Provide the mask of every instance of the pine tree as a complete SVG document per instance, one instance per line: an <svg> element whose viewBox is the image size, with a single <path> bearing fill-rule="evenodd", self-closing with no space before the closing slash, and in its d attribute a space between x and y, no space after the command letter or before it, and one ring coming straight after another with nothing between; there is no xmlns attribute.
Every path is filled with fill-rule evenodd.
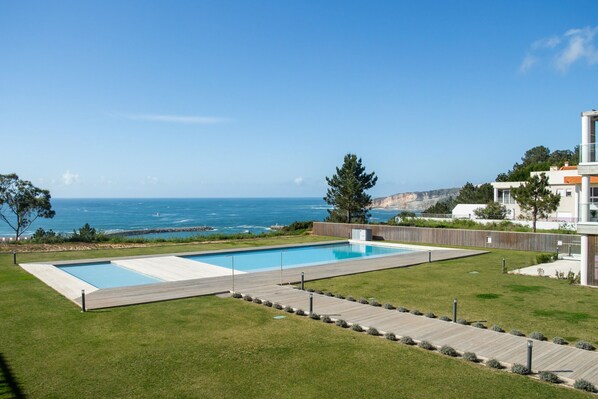
<svg viewBox="0 0 598 399"><path fill-rule="evenodd" d="M551 192L548 187L549 185L548 178L544 172L539 175L533 175L528 178L525 183L518 187L512 189L512 194L519 205L522 211L531 213L533 224L533 231L536 232L536 222L538 218L545 218L549 214L557 209L560 202L560 196Z"/></svg>
<svg viewBox="0 0 598 399"><path fill-rule="evenodd" d="M330 178L325 177L329 187L324 198L327 204L332 205L334 209L328 210L329 215L327 221L334 222L355 223L363 223L367 221L372 200L370 196L365 191L373 187L378 182L374 172L367 174L360 158L358 159L355 154L347 154L344 158L344 162L341 168L336 167L336 174Z"/></svg>

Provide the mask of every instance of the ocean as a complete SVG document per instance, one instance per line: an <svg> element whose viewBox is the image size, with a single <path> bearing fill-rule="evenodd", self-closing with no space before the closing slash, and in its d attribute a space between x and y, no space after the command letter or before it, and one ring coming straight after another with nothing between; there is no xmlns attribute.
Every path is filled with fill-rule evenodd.
<svg viewBox="0 0 598 399"><path fill-rule="evenodd" d="M52 205L57 215L52 219L37 219L25 235L30 235L38 228L63 233L70 233L87 223L96 229L108 232L142 229L211 226L216 230L209 232L189 232L161 233L145 236L149 238L183 237L201 234L250 232L256 234L267 232L274 225L285 225L295 221L323 221L327 214L328 205L320 198L242 198L152 199L52 199ZM370 221L375 222L386 221L400 211L376 209L371 211ZM0 237L9 237L14 235L13 231L0 220Z"/></svg>

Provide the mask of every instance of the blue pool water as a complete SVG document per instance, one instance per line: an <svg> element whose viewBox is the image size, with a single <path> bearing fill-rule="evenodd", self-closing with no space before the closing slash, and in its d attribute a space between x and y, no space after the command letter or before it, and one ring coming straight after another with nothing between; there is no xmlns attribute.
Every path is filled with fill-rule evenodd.
<svg viewBox="0 0 598 399"><path fill-rule="evenodd" d="M74 276L81 280L98 288L111 288L155 283L162 282L162 280L139 273L108 262L100 262L102 263L81 264L58 266L61 270Z"/></svg>
<svg viewBox="0 0 598 399"><path fill-rule="evenodd" d="M188 256L184 258L223 267L232 268L233 256L235 270L252 272L279 269L282 263L283 268L289 268L339 262L364 258L369 258L393 255L414 251L395 247L343 243L336 244L264 250L255 250L207 255Z"/></svg>

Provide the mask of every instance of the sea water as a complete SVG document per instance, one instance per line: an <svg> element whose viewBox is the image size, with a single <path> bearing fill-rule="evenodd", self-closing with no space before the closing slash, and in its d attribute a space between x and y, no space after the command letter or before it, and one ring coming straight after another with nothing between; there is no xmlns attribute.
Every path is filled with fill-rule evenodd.
<svg viewBox="0 0 598 399"><path fill-rule="evenodd" d="M52 205L57 215L52 219L37 219L25 234L31 234L39 227L61 233L70 233L87 223L99 230L109 232L140 229L209 226L215 229L210 232L184 232L152 234L146 238L186 237L192 235L222 233L227 234L249 232L257 234L269 231L272 225L286 225L295 221L322 221L328 216L327 209L331 208L320 198L210 198L188 199L52 199ZM370 222L386 221L397 214L398 210L371 210ZM0 237L9 237L15 234L5 223L0 223Z"/></svg>

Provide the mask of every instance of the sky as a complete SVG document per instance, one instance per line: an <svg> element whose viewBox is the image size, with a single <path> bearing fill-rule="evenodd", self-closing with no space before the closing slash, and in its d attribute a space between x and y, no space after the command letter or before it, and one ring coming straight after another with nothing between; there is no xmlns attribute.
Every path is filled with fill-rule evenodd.
<svg viewBox="0 0 598 399"><path fill-rule="evenodd" d="M376 197L403 192L459 187L466 182L485 183L511 168L528 149L541 144L553 150L574 148L581 140L580 112L598 108L598 21L594 1L507 1L227 1L2 1L0 8L0 174L15 173L58 198L101 197L323 197L327 189L325 177L333 175L347 153L358 154L368 172L375 171L379 183L369 192Z"/></svg>

